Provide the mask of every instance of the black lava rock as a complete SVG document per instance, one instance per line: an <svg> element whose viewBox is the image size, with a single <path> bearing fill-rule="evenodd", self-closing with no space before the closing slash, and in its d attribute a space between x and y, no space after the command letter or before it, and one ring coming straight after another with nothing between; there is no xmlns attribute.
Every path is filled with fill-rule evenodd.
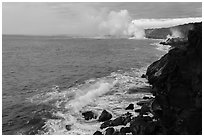
<svg viewBox="0 0 204 137"><path fill-rule="evenodd" d="M102 129L107 127L112 126L112 120L108 120L108 121L103 122L100 127Z"/></svg>
<svg viewBox="0 0 204 137"><path fill-rule="evenodd" d="M128 112L127 113L122 115L122 116L115 118L117 119L112 120L112 126L125 125L131 121L131 118L132 114Z"/></svg>
<svg viewBox="0 0 204 137"><path fill-rule="evenodd" d="M84 116L85 120L96 119L97 117L97 115L91 111L85 111L87 112L83 112L82 115Z"/></svg>
<svg viewBox="0 0 204 137"><path fill-rule="evenodd" d="M141 78L146 78L146 75L144 74L142 74Z"/></svg>
<svg viewBox="0 0 204 137"><path fill-rule="evenodd" d="M114 128L107 128L106 131L105 135L113 135L114 131L115 131Z"/></svg>
<svg viewBox="0 0 204 137"><path fill-rule="evenodd" d="M65 127L69 132L71 129L71 125L66 125Z"/></svg>
<svg viewBox="0 0 204 137"><path fill-rule="evenodd" d="M135 109L135 112L140 113L141 109Z"/></svg>
<svg viewBox="0 0 204 137"><path fill-rule="evenodd" d="M144 95L143 99L151 99L153 97L145 96Z"/></svg>
<svg viewBox="0 0 204 137"><path fill-rule="evenodd" d="M108 111L104 110L103 111L100 116L98 120L99 122L103 122L111 119L112 117L112 116Z"/></svg>
<svg viewBox="0 0 204 137"><path fill-rule="evenodd" d="M134 104L130 103L132 104L128 104L130 105L124 110L133 110L134 108Z"/></svg>
<svg viewBox="0 0 204 137"><path fill-rule="evenodd" d="M101 133L103 132L97 131L92 135L104 135Z"/></svg>
<svg viewBox="0 0 204 137"><path fill-rule="evenodd" d="M123 134L130 133L131 132L130 127L123 127L120 129L120 133L125 133Z"/></svg>

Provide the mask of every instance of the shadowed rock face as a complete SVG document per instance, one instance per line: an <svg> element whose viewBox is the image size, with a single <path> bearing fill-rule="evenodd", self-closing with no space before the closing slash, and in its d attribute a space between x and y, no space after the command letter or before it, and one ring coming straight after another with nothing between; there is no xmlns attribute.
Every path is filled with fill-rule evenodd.
<svg viewBox="0 0 204 137"><path fill-rule="evenodd" d="M188 44L188 40L184 38L180 38L179 37L175 38L169 38L166 40L159 43L165 45L170 45L172 47L178 47L179 48L186 47L186 44Z"/></svg>
<svg viewBox="0 0 204 137"><path fill-rule="evenodd" d="M202 134L202 66L202 24L196 23L194 25L194 30L189 31L188 36L188 40L182 45L177 46L172 49L165 55L158 60L151 64L148 68L145 76L148 80L152 87L151 91L154 97L144 97L142 101L138 102L133 102L126 108L134 109L134 104L140 105L142 107L139 109L135 109L135 112L139 113L139 115L135 115L128 112L112 120L112 115L104 110L99 118L100 121L104 121L99 128L102 130L106 130L105 135L124 135L128 134L139 135L179 135ZM134 92L142 89L130 89L129 91ZM113 128L119 126L124 126L119 130ZM98 130L95 134L100 132Z"/></svg>
<svg viewBox="0 0 204 137"><path fill-rule="evenodd" d="M160 113L158 117L161 122L161 124L165 130L165 134L201 134L202 128L202 81L202 24L197 22L194 26L194 30L190 30L188 34L188 41L184 48L175 47L175 48L171 50L159 60L155 62L148 67L146 75L147 75L149 83L152 85L152 91L155 96L155 103L151 103L161 107ZM152 106L153 110L156 115L157 110Z"/></svg>

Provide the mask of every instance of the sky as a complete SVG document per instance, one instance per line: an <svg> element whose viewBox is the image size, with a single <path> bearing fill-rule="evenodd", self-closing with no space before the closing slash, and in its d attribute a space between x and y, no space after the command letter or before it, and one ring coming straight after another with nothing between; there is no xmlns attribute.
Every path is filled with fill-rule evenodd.
<svg viewBox="0 0 204 137"><path fill-rule="evenodd" d="M73 3L69 2L65 3L60 2L58 3L44 2L46 3L38 2L40 3L34 2L9 3L3 2L2 7L2 33L5 34L37 35L69 35L86 36L109 35L130 35L136 31L138 32L142 29L147 28L150 26L158 27L157 24L161 25L165 23L174 25L183 21L184 22L192 20L195 18L202 18L202 2L196 2L190 3L186 2L174 3L167 2L163 3L153 2L154 3L148 2L143 3L139 2L133 2L121 3L117 2L109 3L87 3ZM177 19L174 18L182 18L182 21ZM138 27L138 22L140 23L140 27Z"/></svg>

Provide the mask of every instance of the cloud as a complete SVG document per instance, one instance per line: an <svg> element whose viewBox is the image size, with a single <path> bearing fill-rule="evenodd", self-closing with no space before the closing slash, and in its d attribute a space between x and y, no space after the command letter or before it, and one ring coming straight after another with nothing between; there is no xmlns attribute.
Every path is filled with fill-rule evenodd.
<svg viewBox="0 0 204 137"><path fill-rule="evenodd" d="M3 34L23 34L46 35L66 35L89 36L97 36L110 35L126 37L133 36L136 38L144 38L144 28L166 27L191 22L200 21L200 18L188 18L166 19L140 19L134 20L136 17L129 13L128 7L133 10L135 8L127 3L88 3L3 3L3 24ZM143 13L142 7L140 12L138 9L136 15ZM139 5L136 3L131 3L131 5ZM128 9L122 9L123 5L127 5L124 7Z"/></svg>

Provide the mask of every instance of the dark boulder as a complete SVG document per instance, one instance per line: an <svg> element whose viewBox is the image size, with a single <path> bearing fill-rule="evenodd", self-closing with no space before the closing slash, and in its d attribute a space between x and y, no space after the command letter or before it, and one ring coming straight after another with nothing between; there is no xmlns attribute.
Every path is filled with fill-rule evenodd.
<svg viewBox="0 0 204 137"><path fill-rule="evenodd" d="M135 112L140 113L141 109L135 109Z"/></svg>
<svg viewBox="0 0 204 137"><path fill-rule="evenodd" d="M151 99L153 97L145 96L144 95L143 99Z"/></svg>
<svg viewBox="0 0 204 137"><path fill-rule="evenodd" d="M117 119L112 120L112 125L114 126L125 125L131 121L131 118L132 114L128 112L124 114L119 117L115 118Z"/></svg>
<svg viewBox="0 0 204 137"><path fill-rule="evenodd" d="M108 121L103 122L100 127L102 129L113 125L112 122L112 120L108 120Z"/></svg>
<svg viewBox="0 0 204 137"><path fill-rule="evenodd" d="M133 110L134 108L134 104L129 104L128 108L127 106L125 110Z"/></svg>
<svg viewBox="0 0 204 137"><path fill-rule="evenodd" d="M120 135L120 133L117 129L113 134L114 135Z"/></svg>
<svg viewBox="0 0 204 137"><path fill-rule="evenodd" d="M141 78L146 78L146 75L144 74L142 74Z"/></svg>
<svg viewBox="0 0 204 137"><path fill-rule="evenodd" d="M124 125L123 121L124 123L124 118L121 116L117 118L112 121L112 124L113 126Z"/></svg>
<svg viewBox="0 0 204 137"><path fill-rule="evenodd" d="M113 135L114 131L115 131L114 128L108 128L104 131L106 131L105 135Z"/></svg>
<svg viewBox="0 0 204 137"><path fill-rule="evenodd" d="M120 133L125 133L123 134L130 133L131 132L130 127L123 127L120 129Z"/></svg>
<svg viewBox="0 0 204 137"><path fill-rule="evenodd" d="M150 106L149 106L145 104L141 107L140 114L141 115L147 115L148 112L150 112Z"/></svg>
<svg viewBox="0 0 204 137"><path fill-rule="evenodd" d="M112 117L112 116L108 111L104 110L103 111L100 116L98 120L99 122L103 122L111 119Z"/></svg>
<svg viewBox="0 0 204 137"><path fill-rule="evenodd" d="M72 130L71 129L71 125L66 125L65 127L67 130L68 131Z"/></svg>
<svg viewBox="0 0 204 137"><path fill-rule="evenodd" d="M138 116L134 118L133 118L130 123L130 129L132 134L135 135L144 135L145 134L145 130L147 125L147 123L143 117L139 116Z"/></svg>
<svg viewBox="0 0 204 137"><path fill-rule="evenodd" d="M83 112L82 115L84 116L85 120L96 119L97 117L97 115L91 111L85 111L87 112Z"/></svg>
<svg viewBox="0 0 204 137"><path fill-rule="evenodd" d="M104 135L101 133L103 132L97 131L92 135Z"/></svg>

